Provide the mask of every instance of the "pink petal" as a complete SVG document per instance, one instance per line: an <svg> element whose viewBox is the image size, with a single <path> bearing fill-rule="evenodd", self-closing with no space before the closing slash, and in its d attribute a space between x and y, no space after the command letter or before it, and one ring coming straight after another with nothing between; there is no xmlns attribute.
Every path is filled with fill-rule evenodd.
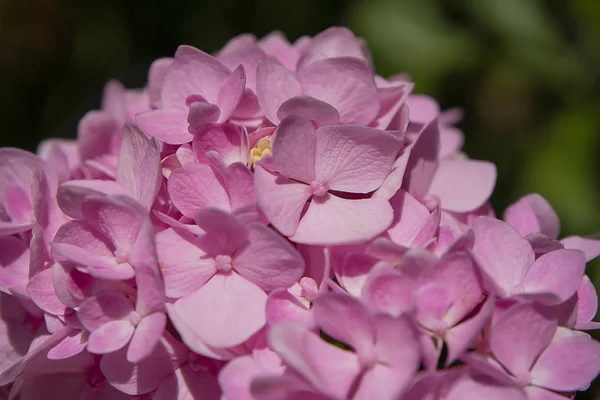
<svg viewBox="0 0 600 400"><path fill-rule="evenodd" d="M154 60L150 66L148 74L148 90L151 104L156 107L154 108L159 108L161 96L162 86L163 86L166 73L173 60L172 58L168 57L164 57Z"/></svg>
<svg viewBox="0 0 600 400"><path fill-rule="evenodd" d="M490 347L497 359L515 376L523 374L528 374L536 359L552 339L557 327L556 321L547 319L536 311L531 305L524 304L514 306L503 314L492 327L490 342Z"/></svg>
<svg viewBox="0 0 600 400"><path fill-rule="evenodd" d="M291 98L302 94L300 84L291 72L281 65L267 59L261 61L258 65L256 73L257 96L260 107L267 119L274 124L278 124L279 120L277 116L277 112L281 104Z"/></svg>
<svg viewBox="0 0 600 400"><path fill-rule="evenodd" d="M197 354L217 360L228 360L233 359L239 356L239 354L236 347L228 349L226 348L216 348L208 346L196 332L190 328L186 321L187 319L178 314L175 310L174 304L167 303L166 306L169 318L183 342L190 349Z"/></svg>
<svg viewBox="0 0 600 400"><path fill-rule="evenodd" d="M172 202L183 215L189 218L194 218L197 212L203 208L208 207L215 207L224 210L229 211L231 207L229 198L226 191L215 175L210 166L199 164L197 165L190 165L177 169L171 173L168 183L168 189Z"/></svg>
<svg viewBox="0 0 600 400"><path fill-rule="evenodd" d="M315 180L315 154L317 141L314 127L311 122L304 118L299 116L290 116L280 124L274 134L273 147L273 164L276 170L283 176L309 184Z"/></svg>
<svg viewBox="0 0 600 400"><path fill-rule="evenodd" d="M249 168L243 162L236 162L228 166L223 161L221 157L214 151L210 151L206 153L206 157L212 167L216 177L221 181L229 197L231 205L231 209L236 213L243 208L254 208L256 202L255 197L253 179L253 175Z"/></svg>
<svg viewBox="0 0 600 400"><path fill-rule="evenodd" d="M580 286L577 293L577 321L575 327L576 329L583 330L592 328L597 328L597 323L591 322L594 318L597 312L598 306L598 297L594 286L590 279L587 275L584 275Z"/></svg>
<svg viewBox="0 0 600 400"><path fill-rule="evenodd" d="M0 321L0 352L4 355L0 360L0 384L4 384L8 383L6 377L7 371L10 371L12 367L20 362L28 352L31 344L37 333L25 328L29 315L17 297L15 296L0 293L0 310L2 314Z"/></svg>
<svg viewBox="0 0 600 400"><path fill-rule="evenodd" d="M565 238L560 241L566 249L577 249L583 251L586 255L587 261L590 261L600 255L600 240L595 238L589 237L574 236L570 236Z"/></svg>
<svg viewBox="0 0 600 400"><path fill-rule="evenodd" d="M11 235L18 234L18 233L30 231L35 225L34 221L24 223L20 223L6 222L0 221L0 236Z"/></svg>
<svg viewBox="0 0 600 400"><path fill-rule="evenodd" d="M54 315L64 315L66 308L64 304L58 299L53 285L52 274L52 269L46 269L46 270L39 272L30 279L27 285L27 293L31 299L35 302L38 307L47 312Z"/></svg>
<svg viewBox="0 0 600 400"><path fill-rule="evenodd" d="M114 258L112 246L104 237L94 230L88 224L77 221L71 221L62 226L57 233L52 244L52 252L53 258L57 261L61 261L68 260L79 264L89 273L99 278L120 280L132 278L134 274L132 267L127 263L118 264Z"/></svg>
<svg viewBox="0 0 600 400"><path fill-rule="evenodd" d="M286 288L291 286L302 277L304 270L304 262L298 251L283 238L272 230L259 223L251 223L249 227L249 245L235 255L233 262L234 269L242 276L266 291L281 287Z"/></svg>
<svg viewBox="0 0 600 400"><path fill-rule="evenodd" d="M492 314L495 300L494 296L488 296L485 302L474 316L467 320L455 326L446 332L445 341L448 348L448 356L446 360L447 367L462 356L473 343Z"/></svg>
<svg viewBox="0 0 600 400"><path fill-rule="evenodd" d="M265 308L267 296L262 290L236 273L232 273L228 275L218 274L214 276L201 288L191 294L180 299L175 304L175 308L178 314L185 318L191 329L197 333L209 346L220 347L231 347L242 343L259 330L266 323ZM227 296L222 295L227 292ZM198 310L203 310L199 314Z"/></svg>
<svg viewBox="0 0 600 400"><path fill-rule="evenodd" d="M521 198L521 199L506 209L504 216L504 220L517 229L523 237L530 233L542 233L552 239L557 239L560 231L560 222L558 216L549 203L543 197L538 194L531 194Z"/></svg>
<svg viewBox="0 0 600 400"><path fill-rule="evenodd" d="M217 100L222 86L230 76L230 71L222 64L213 57L193 47L184 45L178 47L173 61L166 73L161 96L163 107L170 108L181 108L185 107L187 98L192 95L200 95L207 99L209 103L217 104Z"/></svg>
<svg viewBox="0 0 600 400"><path fill-rule="evenodd" d="M166 295L171 298L176 299L187 295L191 293L202 286L216 271L214 267L214 260L202 260L205 255L191 240L184 236L178 234L176 230L171 228L161 232L156 235L156 248L163 278L164 278Z"/></svg>
<svg viewBox="0 0 600 400"><path fill-rule="evenodd" d="M438 120L436 118L425 126L412 146L409 158L406 166L404 178L402 182L402 188L418 199L422 199L429 191L430 185L434 178L438 163L438 157L440 142L440 136L438 124Z"/></svg>
<svg viewBox="0 0 600 400"><path fill-rule="evenodd" d="M176 145L190 142L194 138L188 131L188 112L186 109L164 108L140 113L135 116L135 121L139 128L146 134L163 142Z"/></svg>
<svg viewBox="0 0 600 400"><path fill-rule="evenodd" d="M445 400L479 399L494 400L503 400L507 399L516 400L529 400L520 388L515 385L508 385L494 380L484 376L480 376L469 374L465 374L462 379L456 379L456 381L451 383L451 387L445 397Z"/></svg>
<svg viewBox="0 0 600 400"><path fill-rule="evenodd" d="M275 289L270 293L265 306L267 322L270 326L282 321L291 321L307 325L309 318L308 307L286 289Z"/></svg>
<svg viewBox="0 0 600 400"><path fill-rule="evenodd" d="M399 317L393 317L386 315L378 314L375 318L376 342L376 349L377 359L382 363L388 366L396 372L396 378L402 383L401 387L405 388L418 370L421 359L421 350L419 344L418 332L411 318L407 316Z"/></svg>
<svg viewBox="0 0 600 400"><path fill-rule="evenodd" d="M523 284L524 290L529 293L551 293L557 297L557 303L561 303L567 300L576 292L580 285L585 272L585 267L586 263L585 254L579 250L556 250L545 254L538 258L535 262L529 269L524 279Z"/></svg>
<svg viewBox="0 0 600 400"><path fill-rule="evenodd" d="M137 289L136 310L140 315L145 316L151 313L160 311L164 311L164 304L166 300L164 283L161 275L159 269L155 246L154 229L149 218L146 218L142 226L129 258L131 264L135 270L135 280Z"/></svg>
<svg viewBox="0 0 600 400"><path fill-rule="evenodd" d="M359 59L347 57L340 57L321 60L299 70L298 79L302 86L303 94L328 103L338 110L341 124L369 125L378 114L380 106L378 90L375 84L373 73L367 63Z"/></svg>
<svg viewBox="0 0 600 400"><path fill-rule="evenodd" d="M306 244L330 245L347 244L368 241L388 228L393 218L393 211L388 201L382 198L376 198L352 200L344 199L328 194L326 198L312 201L306 213L301 220L295 233L289 238L294 242Z"/></svg>
<svg viewBox="0 0 600 400"><path fill-rule="evenodd" d="M33 227L31 234L31 239L29 243L29 257L28 274L31 275L41 271L47 267L47 263L49 263L53 260L50 256L50 245L44 236L44 233L41 227L38 225ZM0 266L2 262L0 258Z"/></svg>
<svg viewBox="0 0 600 400"><path fill-rule="evenodd" d="M395 161L392 167L392 170L379 188L373 194L374 197L380 197L388 199L394 196L395 193L399 190L402 185L410 154L410 147L406 147L400 151L400 154Z"/></svg>
<svg viewBox="0 0 600 400"><path fill-rule="evenodd" d="M557 240L551 239L545 235L541 233L530 233L523 237L530 243L533 250L537 258L545 254L557 250L561 250L565 248L562 243Z"/></svg>
<svg viewBox="0 0 600 400"><path fill-rule="evenodd" d="M400 274L394 269L385 267L374 271L369 276L363 287L361 298L369 305L380 311L395 317L399 316L413 307L413 293L415 289L416 283L412 278L404 274Z"/></svg>
<svg viewBox="0 0 600 400"><path fill-rule="evenodd" d="M328 184L329 189L355 193L368 193L378 188L391 171L400 144L394 136L384 131L371 128L355 126L333 126L320 128L317 132L315 173L317 181Z"/></svg>
<svg viewBox="0 0 600 400"><path fill-rule="evenodd" d="M460 130L453 127L441 125L440 128L440 150L439 157L442 158L450 157L454 155L459 152L462 147L464 143L464 134Z"/></svg>
<svg viewBox="0 0 600 400"><path fill-rule="evenodd" d="M87 344L88 334L82 330L76 331L73 331L65 338L48 352L47 357L50 360L58 360L67 359L82 353Z"/></svg>
<svg viewBox="0 0 600 400"><path fill-rule="evenodd" d="M340 284L351 296L359 297L363 289L369 273L376 265L378 261L368 255L357 252L351 252L344 257L342 265L337 275Z"/></svg>
<svg viewBox="0 0 600 400"><path fill-rule="evenodd" d="M133 306L128 298L120 292L113 291L111 292L104 292L100 293L94 297L90 298L82 304L77 313L79 320L86 329L90 331L94 331L99 329L104 325L113 321L120 320L125 321L129 323L129 316L134 310Z"/></svg>
<svg viewBox="0 0 600 400"><path fill-rule="evenodd" d="M124 99L125 89L122 83L116 80L109 80L105 85L103 89L102 102L101 106L103 110L107 111L111 115L117 116L122 114L125 107L125 103Z"/></svg>
<svg viewBox="0 0 600 400"><path fill-rule="evenodd" d="M359 354L363 351L370 351L374 344L375 336L375 332L367 309L357 300L350 296L341 294L329 294L321 296L314 301L312 309L315 323L319 327L328 335L354 348Z"/></svg>
<svg viewBox="0 0 600 400"><path fill-rule="evenodd" d="M250 34L241 34L228 41L224 47L218 52L217 59L232 70L242 64L248 72L248 85L254 92L256 86L255 75L256 68L260 60L267 58L266 54L256 42L256 38Z"/></svg>
<svg viewBox="0 0 600 400"><path fill-rule="evenodd" d="M247 139L244 131L235 125L229 124L221 124L217 125L211 124L207 124L193 130L194 138L192 144L194 153L196 160L200 163L208 164L209 162L206 157L206 153L212 150L217 151L227 166L236 162L241 162L246 163L248 156L248 148Z"/></svg>
<svg viewBox="0 0 600 400"><path fill-rule="evenodd" d="M82 160L92 159L104 154L111 153L113 146L112 142L115 135L119 133L122 127L122 121L105 111L89 111L79 122L77 129L77 141L79 150L79 154Z"/></svg>
<svg viewBox="0 0 600 400"><path fill-rule="evenodd" d="M408 97L406 101L410 111L410 121L422 125L427 124L440 115L440 108L436 101L431 97L424 95L415 95L413 94Z"/></svg>
<svg viewBox="0 0 600 400"><path fill-rule="evenodd" d="M268 55L279 61L287 68L291 71L294 71L299 57L299 51L294 45L290 44L282 33L278 31L272 31L258 41L260 48Z"/></svg>
<svg viewBox="0 0 600 400"><path fill-rule="evenodd" d="M215 123L220 120L221 112L217 105L201 101L193 102L189 107L189 113L187 119L189 124L188 131L192 131L201 127L206 124L211 124Z"/></svg>
<svg viewBox="0 0 600 400"><path fill-rule="evenodd" d="M72 180L62 184L58 189L57 196L57 202L62 211L68 216L74 219L84 219L83 214L83 202L85 198L90 195L128 195L127 191L120 185L114 181L100 180Z"/></svg>
<svg viewBox="0 0 600 400"><path fill-rule="evenodd" d="M394 196L389 200L391 205L394 210L394 219L392 225L388 228L387 233L394 242L402 246L411 247L415 239L427 221L430 214L429 210L416 199L404 190L398 190Z"/></svg>
<svg viewBox="0 0 600 400"><path fill-rule="evenodd" d="M58 228L68 220L65 217L58 207L56 201L57 183L56 178L49 170L45 171L39 166L35 165L30 168L29 178L31 189L32 199L32 206L37 224L44 230L48 241L52 239Z"/></svg>
<svg viewBox="0 0 600 400"><path fill-rule="evenodd" d="M254 173L254 182L256 189L256 193L257 203L267 218L279 232L287 236L291 236L296 232L302 211L305 204L312 194L310 186L293 181L287 178L270 173L261 166L257 166Z"/></svg>
<svg viewBox="0 0 600 400"><path fill-rule="evenodd" d="M396 116L406 113L407 117L406 120L408 123L408 108L405 103L405 99L412 90L414 86L414 84L406 82L392 82L383 87L378 82L378 93L380 101L380 108L375 122L372 126L379 129L388 129ZM400 111L403 107L407 111Z"/></svg>
<svg viewBox="0 0 600 400"><path fill-rule="evenodd" d="M138 363L143 359L149 356L160 340L167 324L167 318L165 312L158 312L149 315L142 318L137 326L136 326L127 351L127 360L132 363Z"/></svg>
<svg viewBox="0 0 600 400"><path fill-rule="evenodd" d="M149 356L136 364L129 363L126 358L126 350L124 349L103 356L100 363L100 367L103 374L111 385L122 392L131 395L135 395L147 393L159 387L165 379L186 362L190 350L170 336L166 332L162 339Z"/></svg>
<svg viewBox="0 0 600 400"><path fill-rule="evenodd" d="M10 219L13 225L27 223L34 220L35 216L33 208L32 199L25 189L19 186L11 186L5 190L4 195L4 205L3 203L4 210ZM30 169L33 170L33 165Z"/></svg>
<svg viewBox="0 0 600 400"><path fill-rule="evenodd" d="M93 196L89 196L84 199L83 206L83 214L87 223L107 237L117 249L129 250L136 239L145 216L146 212L139 204L134 201L130 201L128 197L119 197L113 196L109 197Z"/></svg>
<svg viewBox="0 0 600 400"><path fill-rule="evenodd" d="M448 313L453 301L449 290L439 283L429 283L420 287L414 294L416 310L416 319L420 325L431 331L443 330L447 326L443 321L444 316Z"/></svg>
<svg viewBox="0 0 600 400"><path fill-rule="evenodd" d="M534 254L529 243L511 226L503 222L490 217L479 217L475 222L473 228L475 235L475 242L473 248L473 253L480 267L492 280L501 296L506 297L511 294L515 286L521 284L529 268L534 261Z"/></svg>
<svg viewBox="0 0 600 400"><path fill-rule="evenodd" d="M251 356L242 356L228 363L221 371L218 376L219 384L223 391L223 395L228 399L251 400L255 399L251 392L251 386L254 379L263 375L265 371L261 367Z"/></svg>
<svg viewBox="0 0 600 400"><path fill-rule="evenodd" d="M321 393L337 399L346 398L356 377L360 371L357 358L353 353L340 349L323 341L316 335L301 325L289 322L283 322L272 327L269 333L269 345L287 364L302 376Z"/></svg>
<svg viewBox="0 0 600 400"><path fill-rule="evenodd" d="M162 180L160 162L160 156L157 144L154 140L150 139L137 128L131 125L126 125L118 162L116 174L116 181L124 188L128 190L129 194L148 210L150 209L158 192Z"/></svg>
<svg viewBox="0 0 600 400"><path fill-rule="evenodd" d="M419 276L421 284L430 284L434 283L443 286L449 296L452 303L451 309L447 310L443 318L444 322L449 326L455 325L471 312L481 301L483 297L483 292L478 273L471 257L465 253L452 253L444 256L434 265L424 269Z"/></svg>
<svg viewBox="0 0 600 400"><path fill-rule="evenodd" d="M29 279L29 273L30 252L24 242L11 236L0 237L0 291L9 294L18 294L25 297L26 291L26 286Z"/></svg>
<svg viewBox="0 0 600 400"><path fill-rule="evenodd" d="M496 179L496 167L491 163L482 161L445 159L440 161L438 168L432 179L431 185L428 193L437 196L440 200L443 209L455 212L464 212L473 211L485 203L490 197L495 185Z"/></svg>
<svg viewBox="0 0 600 400"><path fill-rule="evenodd" d="M59 139L51 138L49 139L42 140L38 146L37 153L39 157L46 161L49 167L59 178L60 182L68 180L70 176L71 171L73 171L81 161L78 152L79 150L76 141L72 139Z"/></svg>
<svg viewBox="0 0 600 400"><path fill-rule="evenodd" d="M128 321L111 321L101 326L90 334L86 348L90 353L99 354L104 354L116 351L124 347L130 340L134 332L134 326Z"/></svg>
<svg viewBox="0 0 600 400"><path fill-rule="evenodd" d="M338 57L352 57L363 60L368 61L368 56L364 41L356 37L352 31L344 27L331 27L318 34L308 41L302 49L304 54L299 62L298 67L305 66L322 59ZM293 46L298 47L298 40Z"/></svg>
<svg viewBox="0 0 600 400"><path fill-rule="evenodd" d="M352 399L357 400L371 400L369 399L393 400L398 399L405 391L408 387L413 374L403 374L394 369L382 364L377 364L365 371L361 379L355 394L353 395Z"/></svg>
<svg viewBox="0 0 600 400"><path fill-rule="evenodd" d="M335 125L339 124L339 113L334 107L327 103L309 96L296 96L282 103L277 112L277 118L282 121L289 116L294 115L305 118L313 123L318 127L322 126Z"/></svg>
<svg viewBox="0 0 600 400"><path fill-rule="evenodd" d="M99 279L116 280L124 280L133 278L134 274L132 266L128 263L118 263L113 256L109 256L99 255L77 246L66 243L53 242L52 247L52 252L55 258L60 261L71 261L75 263L82 264L78 267L91 275Z"/></svg>
<svg viewBox="0 0 600 400"><path fill-rule="evenodd" d="M0 148L0 193L4 194L8 188L17 186L25 190L27 197L30 198L29 175L30 167L36 165L43 169L46 165L44 161L35 155L27 151L14 148Z"/></svg>
<svg viewBox="0 0 600 400"><path fill-rule="evenodd" d="M221 113L217 122L222 123L228 120L233 112L240 102L242 98L246 84L246 74L243 65L239 65L223 83L221 87L215 104L219 106Z"/></svg>
<svg viewBox="0 0 600 400"><path fill-rule="evenodd" d="M586 389L592 381L600 372L600 343L589 336L580 332L572 331L562 327L558 329L557 334L552 342L541 355L531 370L532 384L556 391L567 392Z"/></svg>
<svg viewBox="0 0 600 400"><path fill-rule="evenodd" d="M219 255L225 255L232 256L237 252L242 251L249 243L249 232L247 227L238 219L234 216L230 214L217 209L210 208L201 210L197 213L195 220L197 225L205 232L197 239L197 245L207 254L211 257L216 257Z"/></svg>

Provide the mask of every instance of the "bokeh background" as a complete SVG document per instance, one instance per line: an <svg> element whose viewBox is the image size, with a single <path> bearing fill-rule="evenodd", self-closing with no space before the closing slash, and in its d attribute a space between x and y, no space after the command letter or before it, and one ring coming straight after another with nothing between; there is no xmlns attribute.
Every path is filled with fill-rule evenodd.
<svg viewBox="0 0 600 400"><path fill-rule="evenodd" d="M528 192L539 192L553 204L561 218L563 235L600 233L600 78L600 0L301 0L167 0L0 0L0 146L16 146L34 151L38 143L46 137L75 137L77 123L87 110L99 107L103 83L114 77L129 87L144 86L148 66L154 58L172 55L179 44L190 44L212 53L237 34L249 32L260 37L273 30L282 30L291 41L302 35L313 35L333 25L346 25L368 41L378 73L385 76L404 71L417 83L415 91L435 96L444 108L459 106L466 112L461 127L467 135L465 151L473 158L492 160L499 169L497 188L492 201L499 216L506 206ZM588 273L600 288L600 261L588 266ZM600 399L598 382L580 399Z"/></svg>

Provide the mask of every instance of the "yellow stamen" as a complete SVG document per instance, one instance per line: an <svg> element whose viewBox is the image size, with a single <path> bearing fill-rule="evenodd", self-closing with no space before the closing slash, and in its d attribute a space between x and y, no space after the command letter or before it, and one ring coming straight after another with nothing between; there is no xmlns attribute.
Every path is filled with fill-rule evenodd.
<svg viewBox="0 0 600 400"><path fill-rule="evenodd" d="M255 147L251 149L250 156L250 163L252 167L255 167L256 162L268 155L272 155L271 139L270 135L262 138L257 142Z"/></svg>

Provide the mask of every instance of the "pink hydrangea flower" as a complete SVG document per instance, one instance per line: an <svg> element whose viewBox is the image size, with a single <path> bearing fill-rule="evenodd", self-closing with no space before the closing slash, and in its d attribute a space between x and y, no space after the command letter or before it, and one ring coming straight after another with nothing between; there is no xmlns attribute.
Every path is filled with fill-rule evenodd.
<svg viewBox="0 0 600 400"><path fill-rule="evenodd" d="M303 36L292 44L278 31L259 39L247 33L234 38L212 56L190 46L180 46L173 57L152 62L145 88L127 89L114 80L106 84L101 109L88 112L79 123L76 140L50 139L40 144L37 155L17 149L0 150L0 397L20 399L77 399L360 400L566 399L587 388L600 372L600 343L582 331L600 328L596 287L586 273L586 263L600 255L600 239L594 236L560 236L560 216L540 194L526 195L507 208L501 221L489 202L497 175L492 163L470 159L461 150L464 137L455 125L463 118L460 109L441 110L436 100L413 92L414 84L402 73L388 78L375 74L365 42L346 28L333 27L313 37Z"/></svg>
<svg viewBox="0 0 600 400"><path fill-rule="evenodd" d="M274 135L272 166L275 173L260 165L255 172L257 202L271 223L281 232L296 242L311 244L340 244L368 240L385 230L391 222L393 215L388 201L381 198L370 198L348 199L344 194L366 194L378 188L391 170L391 165L398 149L398 143L395 137L383 131L355 126L341 126L323 127L315 130L311 123L301 117L290 117L282 123ZM304 215L305 202L312 198Z"/></svg>

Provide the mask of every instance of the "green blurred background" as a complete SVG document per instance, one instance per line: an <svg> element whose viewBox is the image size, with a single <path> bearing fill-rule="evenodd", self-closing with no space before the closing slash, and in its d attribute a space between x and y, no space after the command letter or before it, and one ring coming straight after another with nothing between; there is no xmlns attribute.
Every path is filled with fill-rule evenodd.
<svg viewBox="0 0 600 400"><path fill-rule="evenodd" d="M600 160L596 155L600 147L600 0L327 0L221 0L217 1L93 0L0 0L0 146L14 146L34 150L38 142L47 137L75 137L77 122L87 110L99 107L102 87L106 80L116 77L130 87L144 86L148 66L154 58L172 55L179 44L191 44L210 52L218 50L230 38L246 31L261 37L274 29L283 31L291 41L304 34L313 35L333 25L346 25L368 41L378 73L385 76L405 71L416 83L416 91L438 98L443 108L459 106L465 110L465 120L459 125L467 135L465 150L473 158L495 161L499 169L497 189L492 200L498 215L509 204L528 192L539 192L553 204L562 219L563 235L600 233ZM600 262L590 264L587 271L600 288ZM592 389L578 398L600 398Z"/></svg>

